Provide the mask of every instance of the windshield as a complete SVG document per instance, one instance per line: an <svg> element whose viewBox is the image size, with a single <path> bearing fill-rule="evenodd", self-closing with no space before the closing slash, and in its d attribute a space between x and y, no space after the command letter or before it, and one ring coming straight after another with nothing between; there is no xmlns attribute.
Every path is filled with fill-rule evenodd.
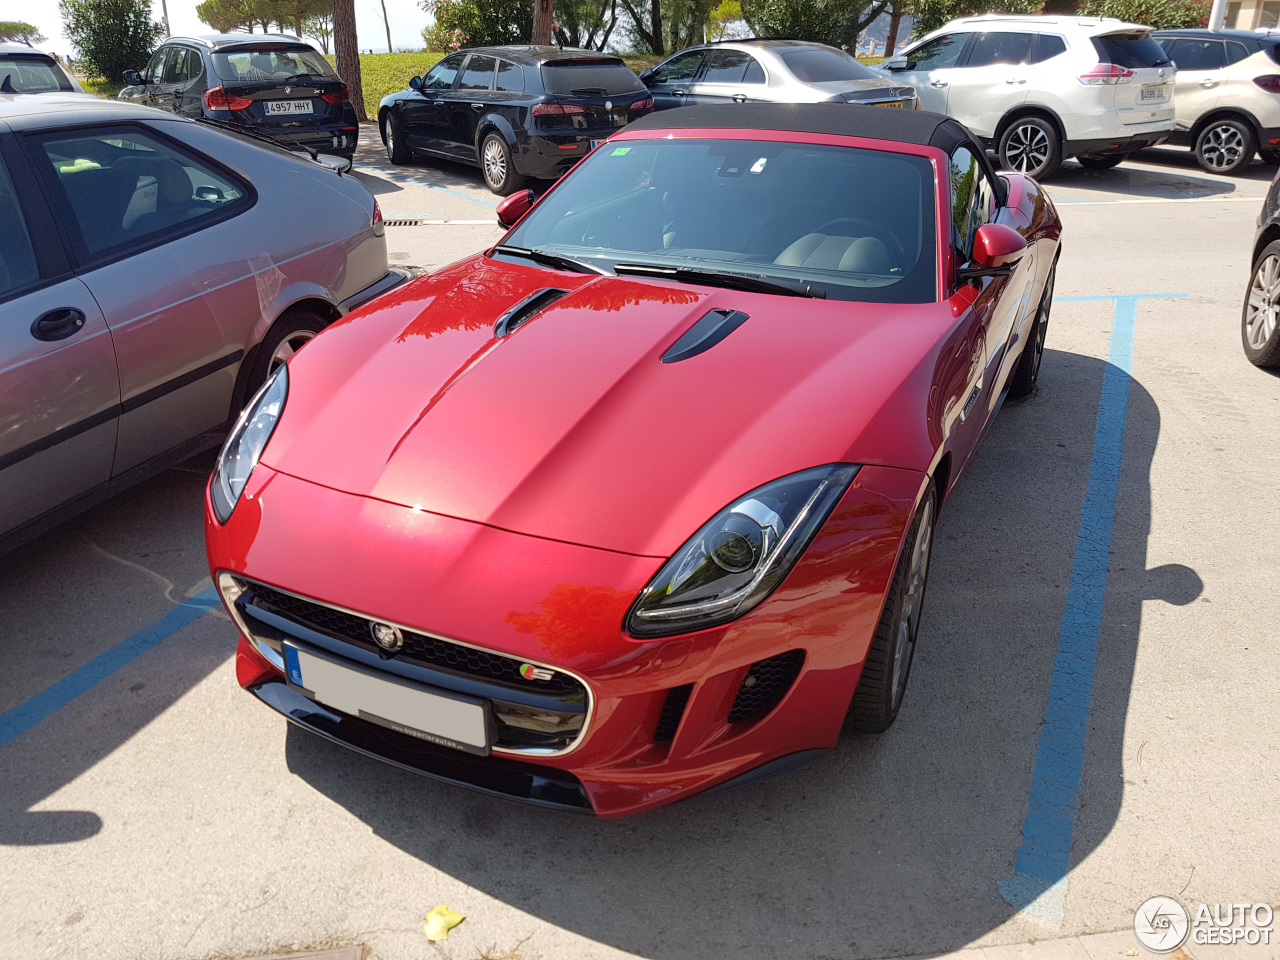
<svg viewBox="0 0 1280 960"><path fill-rule="evenodd" d="M264 44L261 48L237 48L228 51L216 52L212 55L215 72L224 81L244 80L249 81L289 80L300 75L310 75L333 79L337 79L337 74L321 54L309 47L285 47Z"/></svg>
<svg viewBox="0 0 1280 960"><path fill-rule="evenodd" d="M922 157L870 149L748 140L663 139L609 142L594 152L557 188L536 205L505 241L508 245L556 253L612 269L617 263L640 263L732 272L810 284L831 299L873 302L929 303L936 299L935 207L932 163Z"/></svg>
<svg viewBox="0 0 1280 960"><path fill-rule="evenodd" d="M783 61L792 74L801 82L815 83L872 79L880 79L875 73L848 54L833 48L815 47L785 52L781 54Z"/></svg>
<svg viewBox="0 0 1280 960"><path fill-rule="evenodd" d="M647 90L632 70L619 60L563 60L542 64L541 73L547 93L558 96L578 94L607 96L642 92Z"/></svg>
<svg viewBox="0 0 1280 960"><path fill-rule="evenodd" d="M33 93L64 91L70 91L74 88L59 66L49 58L27 55L0 55L0 92Z"/></svg>

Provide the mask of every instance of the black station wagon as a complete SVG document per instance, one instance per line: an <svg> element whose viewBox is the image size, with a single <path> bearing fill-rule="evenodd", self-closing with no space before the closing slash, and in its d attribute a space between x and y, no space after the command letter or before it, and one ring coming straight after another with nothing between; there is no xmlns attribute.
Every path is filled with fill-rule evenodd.
<svg viewBox="0 0 1280 960"><path fill-rule="evenodd" d="M391 163L408 163L416 152L480 166L489 189L502 196L521 188L527 178L557 179L600 142L631 121L652 112L653 100L646 88L620 58L598 52L542 46L503 46L459 51L441 60L424 76L411 78L408 89L387 96L380 102L378 118L381 134Z"/></svg>

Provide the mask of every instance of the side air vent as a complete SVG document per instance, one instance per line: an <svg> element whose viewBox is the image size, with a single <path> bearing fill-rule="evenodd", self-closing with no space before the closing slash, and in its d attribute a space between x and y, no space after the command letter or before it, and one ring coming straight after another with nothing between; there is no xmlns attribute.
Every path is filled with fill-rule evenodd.
<svg viewBox="0 0 1280 960"><path fill-rule="evenodd" d="M691 694L692 684L686 684L669 690L654 733L654 741L659 742L667 742L673 739Z"/></svg>
<svg viewBox="0 0 1280 960"><path fill-rule="evenodd" d="M728 716L729 723L740 723L760 718L774 708L788 691L797 677L805 657L804 650L793 650L752 664L743 680Z"/></svg>
<svg viewBox="0 0 1280 960"><path fill-rule="evenodd" d="M494 337L502 337L508 335L518 327L544 310L552 304L567 295L569 291L556 288L544 288L532 294L509 309L496 321L494 328Z"/></svg>
<svg viewBox="0 0 1280 960"><path fill-rule="evenodd" d="M661 357L662 363L673 363L688 359L706 351L720 342L728 336L749 318L747 314L734 310L712 310L701 318L682 335Z"/></svg>

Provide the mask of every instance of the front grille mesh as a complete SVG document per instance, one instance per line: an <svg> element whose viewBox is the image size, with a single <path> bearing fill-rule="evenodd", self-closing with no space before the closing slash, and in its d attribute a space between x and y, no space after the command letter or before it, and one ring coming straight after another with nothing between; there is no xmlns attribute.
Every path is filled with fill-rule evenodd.
<svg viewBox="0 0 1280 960"><path fill-rule="evenodd" d="M693 684L686 684L669 690L654 733L654 741L659 742L665 742L673 739L690 696Z"/></svg>
<svg viewBox="0 0 1280 960"><path fill-rule="evenodd" d="M523 689L532 689L549 694L586 694L580 682L560 671L549 680L527 682L520 674L521 661L410 631L403 631L404 646L395 656L399 659L444 668L484 679L491 679ZM373 652L384 653L371 637L369 619L355 615L260 585L253 584L253 604L329 636L349 642Z"/></svg>
<svg viewBox="0 0 1280 960"><path fill-rule="evenodd" d="M742 682L728 716L729 723L740 723L760 718L774 708L788 691L798 675L805 656L803 650L793 650L752 664Z"/></svg>

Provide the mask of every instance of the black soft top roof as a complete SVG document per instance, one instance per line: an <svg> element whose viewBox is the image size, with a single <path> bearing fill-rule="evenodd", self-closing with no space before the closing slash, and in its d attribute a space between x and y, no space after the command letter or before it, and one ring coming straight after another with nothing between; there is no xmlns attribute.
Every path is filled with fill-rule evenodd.
<svg viewBox="0 0 1280 960"><path fill-rule="evenodd" d="M966 129L956 121L937 113L840 103L793 104L774 103L749 103L743 104L686 107L653 113L630 124L628 130L705 128L710 129L752 129L860 137L925 146L935 146L949 152L953 147L972 138Z"/></svg>

